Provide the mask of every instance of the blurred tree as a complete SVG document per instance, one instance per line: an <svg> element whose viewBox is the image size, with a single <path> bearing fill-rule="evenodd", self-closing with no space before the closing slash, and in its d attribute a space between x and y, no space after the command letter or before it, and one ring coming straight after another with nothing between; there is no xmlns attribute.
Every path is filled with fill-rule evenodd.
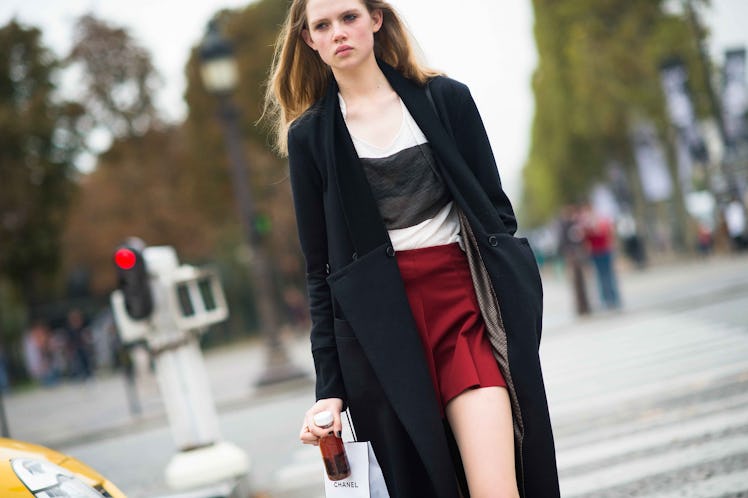
<svg viewBox="0 0 748 498"><path fill-rule="evenodd" d="M69 271L85 266L91 276L92 290L100 295L114 287L114 274L111 269L111 251L125 236L138 235L151 245L166 244L175 246L184 261L216 263L221 270L234 322L232 328L244 331L253 326L251 289L245 276L247 255L237 249L243 246L243 235L235 210L224 139L218 122L215 98L205 91L200 80L198 55L195 49L187 66L188 87L186 93L190 113L185 123L172 126L159 125L147 85L133 95L142 95L144 103L131 103L126 109L142 109L143 117L113 105L108 95L118 93L109 87L121 83L126 76L114 78L106 72L107 60L99 60L98 51L83 46L89 43L102 46L96 37L80 37L74 51L96 59L99 69L85 77L92 83L83 103L96 114L96 123L104 123L117 137L108 150L100 155L96 170L80 179L80 195L75 203L65 237L66 266ZM234 98L242 111L242 124L253 192L258 212L263 215L265 238L282 286L289 282L302 283L303 277L285 164L272 154L264 130L254 125L260 114L264 80L271 62L273 41L285 14L286 3L273 0L264 0L238 11L223 11L220 15L228 34L235 43L242 83ZM123 44L139 55L119 54L124 61L140 60L136 67L150 67L149 54L133 43L126 31L112 26L93 30L118 48ZM110 110L102 113L98 110L108 105ZM137 81L151 81L143 75Z"/></svg>
<svg viewBox="0 0 748 498"><path fill-rule="evenodd" d="M91 288L95 294L102 295L116 286L111 260L113 249L128 236L140 236L150 245L171 245L177 248L182 258L203 260L208 258L214 246L217 235L205 219L200 206L195 204L189 195L194 187L195 179L182 166L187 160L188 152L182 129L178 127L164 127L159 130L151 130L139 137L131 137L115 140L109 150L99 156L97 168L80 179L80 194L74 203L65 235L66 268L85 268L91 276Z"/></svg>
<svg viewBox="0 0 748 498"><path fill-rule="evenodd" d="M87 15L77 21L74 43L66 63L77 66L84 82L85 91L81 98L90 118L89 127L104 127L114 138L109 148L99 155L96 170L82 178L80 184L81 194L76 201L65 238L67 267L71 273L80 268L91 275L92 291L100 295L115 286L110 257L114 247L129 236L139 236L151 245L167 244L175 246L183 257L207 259L216 236L215 230L206 222L199 206L194 204L191 194L201 189L196 180L184 166L188 161L187 140L181 126L166 126L160 122L153 100L159 81L148 51L137 43L125 29Z"/></svg>
<svg viewBox="0 0 748 498"><path fill-rule="evenodd" d="M623 166L630 184L639 182L630 144L630 133L633 123L643 118L653 121L665 140L670 140L659 73L659 65L666 56L679 55L690 68L698 67L698 58L689 28L682 16L666 11L666 0L533 0L535 15L535 35L539 56L539 63L533 78L536 107L530 152L524 170L523 214L529 224L536 225L548 221L562 204L576 202L585 198L590 187L597 182L606 180L609 164L614 163ZM693 84L698 112L703 115L706 109L700 85ZM685 214L682 198L677 191L680 214ZM632 185L635 196L638 185Z"/></svg>
<svg viewBox="0 0 748 498"><path fill-rule="evenodd" d="M41 33L37 28L23 26L14 21L0 28L0 352L5 356L9 375L13 381L25 376L19 338L30 313L38 313L40 304L54 292L56 276L61 258L60 239L70 200L75 190L73 161L82 149L82 140L76 130L83 109L78 105L62 101L55 94L54 77L59 66L55 56L41 43Z"/></svg>
<svg viewBox="0 0 748 498"><path fill-rule="evenodd" d="M85 15L78 19L75 28L73 46L66 62L70 65L79 66L83 81L83 101L90 116L93 120L92 125L105 127L115 137L142 135L151 128L156 117L153 97L160 84L160 80L151 61L151 57L147 50L139 45L124 28L113 26L91 15Z"/></svg>
<svg viewBox="0 0 748 498"><path fill-rule="evenodd" d="M82 149L82 139L76 130L83 111L79 105L60 101L54 94L53 78L59 62L41 43L41 32L35 28L26 28L12 21L0 29L0 183L0 278L7 278L21 294L23 300L28 306L37 303L49 289L49 283L60 262L60 238L69 202L75 189L73 161Z"/></svg>
<svg viewBox="0 0 748 498"><path fill-rule="evenodd" d="M111 25L88 14L77 19L72 48L65 61L67 66L75 69L82 82L80 100L86 111L85 119L79 125L84 133L103 129L112 141L107 152L93 151L100 154L94 172L80 178L80 191L65 233L66 269L70 275L90 275L95 293L111 289L113 281L109 258L115 245L131 235L144 237L156 233L159 241L179 230L169 223L179 219L178 203L173 202L179 187L178 165L183 158L178 156L182 149L180 133L160 125L153 100L159 81L148 51L137 43L124 28Z"/></svg>

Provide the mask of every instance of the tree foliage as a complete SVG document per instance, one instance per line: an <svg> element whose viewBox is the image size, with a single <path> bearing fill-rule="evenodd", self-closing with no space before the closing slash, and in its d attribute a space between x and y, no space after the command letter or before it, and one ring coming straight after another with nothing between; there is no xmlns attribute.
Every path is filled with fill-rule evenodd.
<svg viewBox="0 0 748 498"><path fill-rule="evenodd" d="M66 62L71 65L79 65L82 76L84 93L82 99L88 112L93 121L92 125L103 126L114 136L135 136L145 133L150 127L156 115L153 96L161 83L152 63L150 54L133 39L125 29L113 26L91 15L85 15L77 20L74 35L74 44Z"/></svg>
<svg viewBox="0 0 748 498"><path fill-rule="evenodd" d="M166 244L176 247L183 260L195 262L212 261L232 274L243 274L243 283L231 284L226 292L247 295L249 281L242 263L244 256L241 250L244 240L231 186L226 146L217 115L217 100L204 89L200 80L198 51L195 47L186 69L188 84L186 92L189 114L184 123L170 127L150 127L138 135L122 134L99 159L96 170L82 178L80 195L75 204L65 239L68 269L86 266L92 276L92 288L97 294L109 291L115 285L110 259L113 248L127 236L140 235L149 245ZM272 45L286 8L284 2L262 0L242 10L219 13L225 33L235 45L241 83L233 98L241 112L241 129L244 140L250 186L258 212L271 220L269 230L264 242L282 282L299 282L303 276L285 163L271 153L265 130L254 125L261 112L262 87L272 59ZM108 93L106 80L94 86ZM117 38L130 39L125 31ZM119 28L109 26L110 31L120 33ZM148 53L141 53L141 58L148 59Z"/></svg>
<svg viewBox="0 0 748 498"><path fill-rule="evenodd" d="M129 236L140 236L151 244L187 245L192 248L190 237L179 237L184 231L184 219L191 219L190 223L199 225L199 220L189 211L189 203L183 194L189 181L181 169L186 157L183 133L179 129L160 126L152 98L158 86L158 78L148 51L137 43L124 28L112 25L87 14L77 20L73 46L66 60L67 67L75 67L83 83L80 100L87 113L81 128L88 131L98 128L105 128L113 139L109 149L99 156L95 171L80 178L80 189L65 233L66 265L69 272L80 270L93 277L91 283L95 293L104 293L114 286L110 258L113 248Z"/></svg>
<svg viewBox="0 0 748 498"><path fill-rule="evenodd" d="M86 15L78 21L72 51L65 61L82 79L80 104L58 103L53 97L53 73L61 64L39 44L39 30L22 28L14 23L0 31L0 54L4 68L0 80L0 149L2 180L0 184L0 275L24 284L34 273L48 278L63 253L66 273L91 275L90 288L96 296L108 293L115 285L110 257L115 246L128 236L141 236L149 245L172 244L185 262L214 262L234 279L227 285L230 300L244 308L251 308L244 239L231 186L225 140L217 119L217 100L206 92L199 77L199 63L196 47L187 66L189 116L184 123L167 126L160 121L152 100L158 79L148 52L124 29ZM283 1L261 0L244 9L219 13L225 32L235 45L242 83L233 97L241 112L241 128L249 171L249 179L257 210L266 219L264 240L281 285L298 284L303 280L303 267L297 241L286 164L272 153L266 129L254 125L260 116L264 82L272 60L272 46L288 6ZM72 161L84 146L82 136L99 126L108 129L114 140L108 150L98 155L96 168L88 175L77 172Z"/></svg>
<svg viewBox="0 0 748 498"><path fill-rule="evenodd" d="M60 238L69 202L75 189L73 161L82 148L82 141L76 130L78 121L83 112L79 105L60 101L55 96L54 76L59 66L53 54L41 44L41 31L35 28L26 28L13 21L0 29L0 178L0 279L7 278L29 304L39 299L60 261Z"/></svg>
<svg viewBox="0 0 748 498"><path fill-rule="evenodd" d="M536 106L530 151L524 171L523 211L530 223L537 224L549 219L561 204L577 201L585 196L590 186L605 178L607 165L613 162L633 169L629 137L632 124L642 118L655 122L664 137L667 127L658 67L664 58L679 55L694 74L699 62L693 33L683 16L670 13L665 9L666 0L533 0L535 15L535 35L539 56L539 63L533 78ZM703 95L699 79L691 81L695 96ZM698 97L697 110L703 114L706 104Z"/></svg>
<svg viewBox="0 0 748 498"><path fill-rule="evenodd" d="M202 215L199 205L194 204L190 195L196 181L182 165L188 160L188 152L182 129L176 127L156 130L152 128L142 136L118 139L99 158L96 170L81 178L79 195L75 200L65 235L66 260L68 269L85 268L91 276L90 286L96 295L106 293L116 285L111 260L114 248L130 236L139 236L150 245L174 245L183 257L207 259L214 245L216 235Z"/></svg>

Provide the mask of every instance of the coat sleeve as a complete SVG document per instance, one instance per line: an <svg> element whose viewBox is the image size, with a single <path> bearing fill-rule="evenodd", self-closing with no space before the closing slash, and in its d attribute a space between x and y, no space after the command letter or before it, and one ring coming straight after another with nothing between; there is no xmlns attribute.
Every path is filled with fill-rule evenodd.
<svg viewBox="0 0 748 498"><path fill-rule="evenodd" d="M313 161L311 152L305 148L292 129L288 135L288 150L290 177L300 242L306 263L306 277L312 327L310 337L316 373L316 399L331 398L342 398L345 406L346 399L333 328L333 314L331 293L326 280L328 259L327 237L323 198L323 183L320 173Z"/></svg>
<svg viewBox="0 0 748 498"><path fill-rule="evenodd" d="M489 140L481 117L474 100L468 88L461 84L460 92L456 92L459 104L458 117L452 128L456 143L459 151L485 190L498 214L509 233L514 234L518 228L511 202L502 188L497 166Z"/></svg>

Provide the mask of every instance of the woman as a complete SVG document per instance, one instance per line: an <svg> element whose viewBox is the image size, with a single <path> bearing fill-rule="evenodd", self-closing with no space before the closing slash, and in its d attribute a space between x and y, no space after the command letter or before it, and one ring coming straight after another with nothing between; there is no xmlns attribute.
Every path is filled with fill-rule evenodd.
<svg viewBox="0 0 748 498"><path fill-rule="evenodd" d="M302 442L314 445L325 432L313 424L313 414L329 409L335 416L334 432L341 433L340 411L349 408L359 440L371 440L392 498L435 497L554 497L559 495L553 442L538 355L542 309L542 290L535 260L526 240L513 238L516 224L512 208L502 188L484 127L467 87L418 65L402 22L388 2L376 0L293 0L279 40L266 103L275 114L279 149L287 153L301 245L305 256L312 323L311 340L317 376L316 402L306 414L300 436Z"/></svg>

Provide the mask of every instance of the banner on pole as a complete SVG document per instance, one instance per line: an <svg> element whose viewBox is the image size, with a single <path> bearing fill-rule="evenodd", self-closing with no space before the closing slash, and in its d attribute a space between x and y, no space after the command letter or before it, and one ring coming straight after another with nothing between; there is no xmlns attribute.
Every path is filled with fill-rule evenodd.
<svg viewBox="0 0 748 498"><path fill-rule="evenodd" d="M666 161L666 157L662 146L658 138L656 128L651 122L642 121L634 126L631 134L635 158L645 197L652 202L657 202L671 198L672 184Z"/></svg>
<svg viewBox="0 0 748 498"><path fill-rule="evenodd" d="M746 52L745 48L726 50L723 72L722 107L726 138L731 145L739 141L745 139L748 132L746 128L746 114L748 110L748 89L746 85Z"/></svg>
<svg viewBox="0 0 748 498"><path fill-rule="evenodd" d="M668 113L671 122L687 145L692 158L698 162L706 162L708 158L706 147L697 122L688 86L688 78L686 68L682 61L678 58L672 58L663 62L660 67L660 72L663 91L665 96Z"/></svg>

